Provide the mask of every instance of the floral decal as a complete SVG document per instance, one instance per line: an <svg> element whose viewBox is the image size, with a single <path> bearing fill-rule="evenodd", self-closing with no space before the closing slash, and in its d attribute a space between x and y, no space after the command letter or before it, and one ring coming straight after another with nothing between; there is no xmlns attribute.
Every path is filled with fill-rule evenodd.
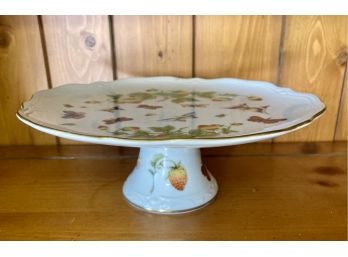
<svg viewBox="0 0 348 257"><path fill-rule="evenodd" d="M86 101L83 103L90 104L97 104L102 102L95 100L88 100L90 101Z"/></svg>
<svg viewBox="0 0 348 257"><path fill-rule="evenodd" d="M152 185L150 191L151 195L154 191L155 187L155 176L159 170L161 170L163 167L163 161L164 157L163 154L157 154L155 155L154 155L151 161L150 166L151 164L151 169L149 169L150 174L151 173L153 181L152 180Z"/></svg>
<svg viewBox="0 0 348 257"><path fill-rule="evenodd" d="M186 170L184 166L179 162L177 163L171 160L165 160L168 162L172 163L169 169L167 174L167 178L172 186L177 190L179 191L183 191L187 182L188 178ZM163 154L159 153L159 154L154 155L150 163L151 168L148 170L152 176L152 185L150 189L150 194L154 193L155 187L155 181L156 174L164 168L164 158L165 158Z"/></svg>
<svg viewBox="0 0 348 257"><path fill-rule="evenodd" d="M65 119L80 119L85 117L85 113L83 112L67 111L63 111L63 113L62 118Z"/></svg>
<svg viewBox="0 0 348 257"><path fill-rule="evenodd" d="M115 106L110 108L100 110L100 111L104 111L112 113L116 111L123 110L125 109L122 109L122 108L118 106Z"/></svg>
<svg viewBox="0 0 348 257"><path fill-rule="evenodd" d="M189 112L191 113L187 113L182 115L169 118L161 119L158 121L183 121L181 122L185 121L190 118L197 118L197 117L195 112Z"/></svg>
<svg viewBox="0 0 348 257"><path fill-rule="evenodd" d="M160 108L162 108L162 106L156 106L143 104L142 105L138 105L137 108L140 108L154 110Z"/></svg>
<svg viewBox="0 0 348 257"><path fill-rule="evenodd" d="M271 118L268 112L270 107L261 96L253 95L240 95L232 93L223 93L214 91L178 90L173 90L153 88L149 88L142 91L131 92L123 94L114 94L106 95L108 105L106 107L104 101L92 99L87 100L80 103L64 103L62 108L68 108L68 110L63 110L62 119L82 119L86 117L86 112L94 112L96 117L100 114L101 118L94 128L120 138L139 139L172 139L232 137L241 131L242 128L250 122L265 124L273 124L287 120L283 117ZM215 113L208 112L204 112L204 108L215 105L211 102L221 102ZM138 119L149 119L153 124L141 127L142 122ZM79 126L79 123L67 123L62 122L61 126ZM165 109L168 103L173 105L173 109ZM243 116L242 120L231 121L237 119ZM84 113L81 108L87 108ZM267 117L258 116L260 113ZM243 115L237 113L242 111ZM118 125L111 126L113 123Z"/></svg>
<svg viewBox="0 0 348 257"><path fill-rule="evenodd" d="M268 124L276 123L278 122L288 120L283 118L277 119L267 118L263 118L259 116L252 116L248 118L248 121L254 122L258 122Z"/></svg>
<svg viewBox="0 0 348 257"><path fill-rule="evenodd" d="M140 103L147 100L156 100L159 102L169 100L173 103L181 104L184 103L188 103L192 104L193 102L197 102L203 99L209 99L213 101L230 101L238 95L234 94L227 93L221 94L214 91L199 92L193 91L192 92L183 90L163 90L152 88L153 89L148 89L143 92L134 92L124 95L118 94L108 95L113 99L114 103L120 104L131 103Z"/></svg>
<svg viewBox="0 0 348 257"><path fill-rule="evenodd" d="M185 107L193 107L204 108L208 106L208 104L183 104L180 106Z"/></svg>
<svg viewBox="0 0 348 257"><path fill-rule="evenodd" d="M263 99L261 97L257 96L249 96L247 97L249 100L256 101L262 101Z"/></svg>
<svg viewBox="0 0 348 257"><path fill-rule="evenodd" d="M108 126L102 125L101 125L97 127L99 128L97 129L104 130L108 130Z"/></svg>
<svg viewBox="0 0 348 257"><path fill-rule="evenodd" d="M245 103L235 106L225 108L227 109L236 109L244 111L252 111L262 113L266 113L266 111L269 106L269 105L257 107L252 107Z"/></svg>
<svg viewBox="0 0 348 257"><path fill-rule="evenodd" d="M141 129L138 127L123 127L115 131L114 134L123 138L153 138L160 139L169 138L173 137L184 138L186 134L184 130L186 129L186 127L178 128L173 127L175 126L169 125L165 125L167 126L159 127L151 127L147 130Z"/></svg>
<svg viewBox="0 0 348 257"><path fill-rule="evenodd" d="M112 124L120 122L133 120L133 118L123 117L120 117L116 118L103 120L104 123L107 124Z"/></svg>
<svg viewBox="0 0 348 257"><path fill-rule="evenodd" d="M198 127L194 129L190 129L186 127L180 127L178 128L171 125L168 125L160 127L150 127L145 130L138 127L123 127L113 132L113 134L121 138L128 138L139 139L143 138L154 139L165 139L176 138L180 139L191 138L207 138L227 134L238 132L238 130L235 130L234 127L242 125L241 123L232 123L228 125L216 124L198 125Z"/></svg>

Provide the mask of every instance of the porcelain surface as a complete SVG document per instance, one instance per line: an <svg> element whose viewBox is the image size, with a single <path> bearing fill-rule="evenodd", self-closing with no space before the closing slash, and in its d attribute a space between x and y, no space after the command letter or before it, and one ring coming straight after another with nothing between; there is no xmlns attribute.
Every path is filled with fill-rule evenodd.
<svg viewBox="0 0 348 257"><path fill-rule="evenodd" d="M39 91L28 101L24 103L18 114L22 120L26 120L28 125L35 125L47 131L57 131L59 136L82 141L93 141L97 138L115 145L126 145L128 141L139 146L135 141L144 141L148 145L156 145L160 141L164 141L160 144L176 145L193 144L205 141L203 145L209 145L208 141L215 140L227 139L230 144L246 141L252 136L262 136L266 135L275 136L283 132L288 132L310 122L325 109L324 105L315 95L298 93L286 88L281 88L265 82L251 81L232 79L183 79L168 77L154 77L152 78L134 78L108 82L98 82L86 85L76 84L62 86L49 90Z"/></svg>
<svg viewBox="0 0 348 257"><path fill-rule="evenodd" d="M226 78L222 79L182 79L170 77L153 77L151 78L134 78L108 82L98 82L86 85L72 84L38 92L29 100L23 104L17 115L21 121L38 130L57 136L79 141L91 143L135 147L141 147L139 158L136 166L125 182L123 189L124 196L132 205L150 212L161 213L182 213L200 208L213 200L218 190L217 182L202 162L198 148L250 143L279 136L306 126L325 111L325 105L315 96L311 94L298 93L286 88L281 88L269 83Z"/></svg>
<svg viewBox="0 0 348 257"><path fill-rule="evenodd" d="M202 163L199 149L171 148L145 147L147 148L141 148L137 164L133 171L129 176L124 184L123 191L125 198L132 204L147 211L159 213L171 213L186 212L204 205L212 200L218 192L218 186L216 181L206 166Z"/></svg>

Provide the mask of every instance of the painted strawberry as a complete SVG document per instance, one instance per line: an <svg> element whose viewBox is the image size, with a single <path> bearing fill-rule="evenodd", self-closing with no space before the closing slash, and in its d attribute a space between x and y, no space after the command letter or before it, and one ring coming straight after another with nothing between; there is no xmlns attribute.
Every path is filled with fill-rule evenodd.
<svg viewBox="0 0 348 257"><path fill-rule="evenodd" d="M183 191L187 182L187 173L185 169L181 164L180 162L178 163L174 163L174 164L170 169L168 174L168 178L172 186L176 189L180 191Z"/></svg>

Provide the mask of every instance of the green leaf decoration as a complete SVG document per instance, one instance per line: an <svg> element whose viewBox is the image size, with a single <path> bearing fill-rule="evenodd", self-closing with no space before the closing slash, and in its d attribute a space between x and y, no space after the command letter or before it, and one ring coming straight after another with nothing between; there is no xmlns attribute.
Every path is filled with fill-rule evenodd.
<svg viewBox="0 0 348 257"><path fill-rule="evenodd" d="M211 99L212 98L215 96L216 92L210 91L206 92L195 92L195 96L196 94L198 97Z"/></svg>
<svg viewBox="0 0 348 257"><path fill-rule="evenodd" d="M151 88L146 90L148 92L156 92L159 90L155 88Z"/></svg>
<svg viewBox="0 0 348 257"><path fill-rule="evenodd" d="M193 91L194 92L182 90L160 90L155 88L151 88L146 90L143 92L136 92L130 93L126 95L115 94L110 96L115 103L140 103L140 102L161 97L163 98L157 101L164 101L170 98L173 103L195 102L200 100L196 98L205 98L210 99L214 101L230 101L234 97L238 95L231 93L218 94L214 91L202 91L204 92L198 91L199 92ZM256 101L262 99L262 98L255 96L250 96L249 99Z"/></svg>
<svg viewBox="0 0 348 257"><path fill-rule="evenodd" d="M182 90L174 90L172 91L168 91L168 96L172 97L173 98L183 97L191 95L191 92Z"/></svg>
<svg viewBox="0 0 348 257"><path fill-rule="evenodd" d="M115 131L114 130L113 134L118 136L127 135L129 135L127 133L119 130Z"/></svg>
<svg viewBox="0 0 348 257"><path fill-rule="evenodd" d="M120 94L116 94L114 95L109 95L109 97L111 97L114 103L118 103L120 98L123 96Z"/></svg>
<svg viewBox="0 0 348 257"><path fill-rule="evenodd" d="M256 101L262 101L263 100L262 97L256 96L249 96L247 97L249 100Z"/></svg>
<svg viewBox="0 0 348 257"><path fill-rule="evenodd" d="M231 101L232 99L230 97L220 96L219 97L213 98L212 97L212 101L222 101L220 102L225 101Z"/></svg>
<svg viewBox="0 0 348 257"><path fill-rule="evenodd" d="M212 131L212 132L199 129L193 129L188 132L192 137L204 137L208 136L213 135L216 133Z"/></svg>
<svg viewBox="0 0 348 257"><path fill-rule="evenodd" d="M222 128L221 131L223 134L228 134L233 132L237 132L239 131L233 130L232 130L229 128Z"/></svg>
<svg viewBox="0 0 348 257"><path fill-rule="evenodd" d="M167 133L175 129L175 127L170 125L166 125L168 126L158 127L150 127L149 129L153 130L151 131L159 132L163 132Z"/></svg>
<svg viewBox="0 0 348 257"><path fill-rule="evenodd" d="M143 100L153 99L157 97L156 96L154 93L142 92L136 92L128 94L129 97L132 97L137 98Z"/></svg>
<svg viewBox="0 0 348 257"><path fill-rule="evenodd" d="M118 101L118 103L123 104L128 104L126 103L133 104L137 104L142 102L144 101L140 98L134 97L128 97L126 98L120 98Z"/></svg>
<svg viewBox="0 0 348 257"><path fill-rule="evenodd" d="M239 95L232 93L222 93L214 91L206 91L180 90L166 90L150 87L142 91L134 92L126 94L112 94L107 96L117 105L105 111L113 112L115 110L128 110L123 104L137 104L137 108L151 109L155 110L161 106L157 102L170 101L184 107L206 107L209 101L232 101L236 96L240 96L252 101L261 101L262 97L250 95ZM142 128L135 126L129 126L118 129L113 132L109 132L124 138L145 139L161 139L184 138L207 138L217 136L223 136L239 131L232 129L243 125L243 123L231 123L227 125L219 124L200 124L193 128L183 127L184 123L179 124L178 123L198 118L196 112L192 111L178 116L161 118L157 121L164 121L168 124L178 124L179 127L171 125ZM252 111L261 113L265 113L269 105L257 106L249 106L247 102L241 104L223 108L226 109L233 109L247 111ZM154 111L147 111L144 115L145 117L159 115ZM220 118L227 117L225 113L219 112L213 116ZM102 125L99 129L105 129ZM123 122L125 117L121 118Z"/></svg>
<svg viewBox="0 0 348 257"><path fill-rule="evenodd" d="M124 127L119 130L121 131L126 131L135 132L140 130L140 128L138 127Z"/></svg>
<svg viewBox="0 0 348 257"><path fill-rule="evenodd" d="M190 102L194 102L198 101L196 98L192 97L179 97L181 98L176 98L172 99L172 102L175 103L179 103Z"/></svg>
<svg viewBox="0 0 348 257"><path fill-rule="evenodd" d="M225 93L220 95L225 96L235 97L239 95L232 93L231 93Z"/></svg>
<svg viewBox="0 0 348 257"><path fill-rule="evenodd" d="M140 137L151 138L152 136L150 132L143 130L139 130L137 131L131 136L136 137Z"/></svg>
<svg viewBox="0 0 348 257"><path fill-rule="evenodd" d="M162 154L155 154L151 161L151 165L155 171L156 173L156 169L159 168L163 165L163 161L164 155Z"/></svg>

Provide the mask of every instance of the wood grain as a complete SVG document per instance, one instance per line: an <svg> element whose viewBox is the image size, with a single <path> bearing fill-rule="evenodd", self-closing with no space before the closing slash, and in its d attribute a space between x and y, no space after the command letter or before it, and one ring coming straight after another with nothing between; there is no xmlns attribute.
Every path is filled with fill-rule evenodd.
<svg viewBox="0 0 348 257"><path fill-rule="evenodd" d="M192 16L114 16L114 31L116 51L117 77L122 78L134 76L154 76L158 75L162 76L166 75L182 77L192 77Z"/></svg>
<svg viewBox="0 0 348 257"><path fill-rule="evenodd" d="M213 78L216 77L236 77L245 79L260 80L264 80L272 82L277 82L278 71L279 49L281 36L282 18L278 16L196 16L195 47L195 75L199 77Z"/></svg>
<svg viewBox="0 0 348 257"><path fill-rule="evenodd" d="M282 59L280 82L282 86L290 87L301 92L308 92L316 94L323 100L327 107L326 113L318 120L308 127L287 135L281 137L275 140L276 142L283 141L333 141L339 107L340 97L344 76L347 59L348 16L288 16L286 19L283 54Z"/></svg>
<svg viewBox="0 0 348 257"><path fill-rule="evenodd" d="M348 109L348 82L347 69L346 71L345 78L344 87L342 91L340 107L337 122L335 134L335 140L338 141L347 141L348 137Z"/></svg>
<svg viewBox="0 0 348 257"><path fill-rule="evenodd" d="M195 76L204 78L227 77L233 77L245 79L270 81L274 83L278 81L279 50L281 39L282 18L279 16L197 16L195 24ZM273 140L267 140L262 143L269 143Z"/></svg>
<svg viewBox="0 0 348 257"><path fill-rule="evenodd" d="M203 158L208 167L217 179L219 184L219 193L216 201L202 210L188 214L171 216L146 214L131 208L124 200L121 190L123 182L136 163L136 156L115 155L113 147L101 147L97 150L91 146L64 146L48 148L32 147L30 151L25 151L18 147L0 148L6 152L13 152L13 157L0 158L0 240L346 240L347 216L347 196L346 192L347 152L343 152L342 144L316 144L317 154L308 151L308 144L278 144L271 149L269 145L241 146L250 150L238 152L238 146L232 156L221 155L207 156ZM329 152L329 148L337 150Z"/></svg>
<svg viewBox="0 0 348 257"><path fill-rule="evenodd" d="M140 148L122 147L123 151L119 151L117 147L102 145L91 145L63 145L34 147L29 145L27 146L0 146L0 159L53 159L57 160L76 159L87 159L91 158L100 159L108 159L133 158L137 158ZM312 156L316 155L318 156L334 154L335 155L344 155L347 151L347 146L346 142L339 141L334 143L330 142L308 142L302 143L298 142L270 144L263 144L255 143L231 146L224 147L202 148L200 153L205 157L229 157L264 156L290 156L303 155Z"/></svg>
<svg viewBox="0 0 348 257"><path fill-rule="evenodd" d="M32 147L29 151L20 151L15 155L0 159L0 240L347 240L347 234L347 149L344 143L338 144L277 144L271 149L268 144L241 146L236 148L232 156L226 155L205 156L203 160L219 182L219 193L215 202L199 211L187 214L171 216L146 214L133 209L124 201L121 191L124 180L136 163L136 156L115 156L112 147L96 149L90 146L83 150L83 146L66 146L54 147L50 150ZM3 147L0 152L15 152L14 147L7 148ZM249 148L251 154L248 155L244 148ZM62 158L55 158L60 153ZM51 159L48 153L53 154Z"/></svg>
<svg viewBox="0 0 348 257"><path fill-rule="evenodd" d="M110 34L108 16L43 16L42 19L48 56L49 70L51 79L52 87L58 86L62 84L73 83L88 83L96 81L108 81L113 80L112 60ZM59 140L65 144L73 144L77 142L64 139Z"/></svg>
<svg viewBox="0 0 348 257"><path fill-rule="evenodd" d="M53 87L67 83L88 83L96 81L113 79L112 70L110 38L108 16L42 16L45 39L48 55L51 79Z"/></svg>
<svg viewBox="0 0 348 257"><path fill-rule="evenodd" d="M14 115L21 103L38 90L67 83L87 83L98 80L112 80L114 71L118 77L166 75L184 77L198 76L207 78L220 77L237 77L245 79L264 80L276 83L286 87L291 87L298 91L318 94L328 107L323 117L308 127L276 139L275 142L322 141L347 141L347 100L347 80L343 83L345 70L347 69L348 43L348 16L159 16L113 16L111 31L108 16L42 16L42 43L40 39L40 25L36 16L0 16L0 128L2 132L0 136L0 145L30 145L55 144L55 138L30 128L18 121ZM62 139L62 144L73 144L75 142ZM45 70L45 58L47 62L47 74ZM112 49L112 39L116 48ZM117 69L113 71L113 61Z"/></svg>
<svg viewBox="0 0 348 257"><path fill-rule="evenodd" d="M0 99L0 145L14 145L25 144L29 145L52 144L56 142L55 138L30 128L18 120L15 115L22 102L29 99L34 92L48 88L39 28L38 21L36 16L0 16L0 86L1 90Z"/></svg>

